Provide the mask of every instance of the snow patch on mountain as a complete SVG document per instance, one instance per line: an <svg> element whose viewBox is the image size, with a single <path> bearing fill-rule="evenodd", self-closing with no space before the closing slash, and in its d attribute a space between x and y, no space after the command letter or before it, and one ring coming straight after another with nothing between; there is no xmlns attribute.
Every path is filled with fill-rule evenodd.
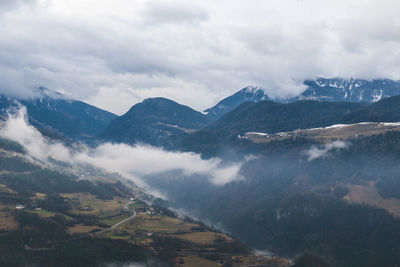
<svg viewBox="0 0 400 267"><path fill-rule="evenodd" d="M400 81L396 81L384 79L369 80L355 79L331 78L333 79L322 78L318 78L314 80L307 80L303 83L309 87L300 95L290 101L303 100L339 101L352 102L376 102L384 98L400 94Z"/></svg>

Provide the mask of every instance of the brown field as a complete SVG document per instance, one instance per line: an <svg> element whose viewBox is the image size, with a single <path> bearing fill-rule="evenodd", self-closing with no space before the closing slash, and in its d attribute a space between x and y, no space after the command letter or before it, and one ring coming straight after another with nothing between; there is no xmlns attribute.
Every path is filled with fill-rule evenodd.
<svg viewBox="0 0 400 267"><path fill-rule="evenodd" d="M272 266L279 267L277 266L285 267L294 266L293 262L287 259L274 257L269 257L249 255L239 255L241 256L229 255L223 254L218 257L223 260L224 264L229 264L226 266ZM182 255L176 258L175 262L175 266L186 266L190 267L195 266L193 267L202 266L220 266L217 261L208 260L198 255L192 254L194 255ZM184 264L179 264L179 261L182 257Z"/></svg>
<svg viewBox="0 0 400 267"><path fill-rule="evenodd" d="M15 205L6 204L2 203L0 203L0 211L12 209L15 209Z"/></svg>
<svg viewBox="0 0 400 267"><path fill-rule="evenodd" d="M84 234L88 233L93 230L98 229L104 229L98 226L86 226L82 224L78 224L68 228L67 231L70 234Z"/></svg>
<svg viewBox="0 0 400 267"><path fill-rule="evenodd" d="M284 267L293 266L293 262L290 260L282 258L274 257L256 256L252 255L249 255L245 256L234 256L232 257L233 265L236 266L280 266Z"/></svg>
<svg viewBox="0 0 400 267"><path fill-rule="evenodd" d="M179 257L176 262L175 266L196 267L203 267L205 266L214 267L221 266L216 262L215 262L202 258L198 256L193 255L189 255L187 256ZM182 258L184 262L184 264L179 264L179 259Z"/></svg>
<svg viewBox="0 0 400 267"><path fill-rule="evenodd" d="M347 201L351 203L362 204L366 204L377 207L385 209L396 217L400 217L400 200L396 198L390 198L386 199L381 196L376 188L375 188L373 183L366 185L346 185L350 192L343 198Z"/></svg>
<svg viewBox="0 0 400 267"><path fill-rule="evenodd" d="M104 238L117 239L127 240L129 241L133 235L133 231L122 230L114 229L111 231L109 231L105 233L100 233L102 234L98 235ZM124 233L126 234L121 234Z"/></svg>
<svg viewBox="0 0 400 267"><path fill-rule="evenodd" d="M151 237L147 236L148 231L152 231L156 234L166 235L175 237L186 240L198 245L211 244L217 240L223 239L227 242L233 242L234 240L225 234L210 232L191 232L191 227L199 227L199 225L185 222L179 219L165 216L152 216L145 214L139 214L136 218L125 223L116 229L99 234L102 238L122 239L131 243L149 246L151 247L152 241ZM284 259L263 257L251 255L219 255L227 262L231 262L233 266L253 265L264 266L268 265L279 266L291 266L290 261ZM192 267L209 266L220 266L216 261L208 260L196 254L196 252L190 252L182 251L182 253L178 252L178 256L175 260L175 266L188 266ZM68 233L73 234L85 234L100 228L96 226L87 226L80 224L68 228ZM122 216L118 216L106 221L110 224L123 220ZM213 248L210 246L210 255L213 255ZM184 264L180 264L180 259L183 259Z"/></svg>
<svg viewBox="0 0 400 267"><path fill-rule="evenodd" d="M35 196L36 198L41 199L45 198L46 196L46 194L37 192L36 191Z"/></svg>
<svg viewBox="0 0 400 267"><path fill-rule="evenodd" d="M25 210L28 212L36 214L40 216L40 217L47 218L52 217L56 214L55 212L51 212L46 210L39 210L41 211L33 210Z"/></svg>
<svg viewBox="0 0 400 267"><path fill-rule="evenodd" d="M0 212L0 230L11 231L9 230L14 230L18 228L18 223L15 221L13 216L8 212Z"/></svg>
<svg viewBox="0 0 400 267"><path fill-rule="evenodd" d="M153 231L157 233L169 233L190 232L191 227L198 227L198 225L194 224L187 223L183 221L178 219L165 216L159 216L153 215L152 217L149 215L138 215L136 219L137 224L139 229L141 229L149 231Z"/></svg>
<svg viewBox="0 0 400 267"><path fill-rule="evenodd" d="M233 242L233 239L226 235L212 232L191 232L193 233L179 234L172 235L175 237L192 242L193 243L202 245L212 243L217 240L220 239L220 240L224 240L227 242Z"/></svg>
<svg viewBox="0 0 400 267"><path fill-rule="evenodd" d="M4 193L13 194L17 194L17 192L9 188L3 184L0 184L0 192Z"/></svg>
<svg viewBox="0 0 400 267"><path fill-rule="evenodd" d="M119 213L123 207L123 202L127 200L120 198L115 198L112 200L103 200L99 199L95 196L89 193L71 193L67 194L59 194L63 197L71 199L73 201L78 200L81 205L74 206L71 212L77 214L96 214L100 216L100 217L104 216L108 216ZM121 201L122 203L117 202Z"/></svg>
<svg viewBox="0 0 400 267"><path fill-rule="evenodd" d="M109 218L101 220L102 223L105 223L111 226L112 226L125 219L133 215L130 213L125 213L123 214Z"/></svg>

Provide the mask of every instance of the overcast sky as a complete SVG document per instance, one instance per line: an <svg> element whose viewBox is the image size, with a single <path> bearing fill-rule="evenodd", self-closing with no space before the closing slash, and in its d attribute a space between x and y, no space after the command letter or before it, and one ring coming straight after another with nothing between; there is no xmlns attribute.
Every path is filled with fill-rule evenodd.
<svg viewBox="0 0 400 267"><path fill-rule="evenodd" d="M22 96L31 96L35 86L44 86L119 114L128 110L130 106L148 97L163 96L200 110L207 108L222 98L248 85L262 86L272 97L293 95L303 90L302 83L304 79L320 76L329 77L340 76L347 77L400 79L400 1L394 0L212 0L197 1L98 0L0 0L0 92Z"/></svg>

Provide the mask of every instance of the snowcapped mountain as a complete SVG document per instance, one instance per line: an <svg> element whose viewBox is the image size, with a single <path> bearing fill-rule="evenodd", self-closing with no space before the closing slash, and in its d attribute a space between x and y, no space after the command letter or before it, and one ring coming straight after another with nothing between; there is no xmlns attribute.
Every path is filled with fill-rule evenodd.
<svg viewBox="0 0 400 267"><path fill-rule="evenodd" d="M293 99L296 100L309 100L332 101L357 102L376 102L384 98L400 94L400 81L395 81L387 79L366 80L360 79L352 79L334 78L330 79L324 78L320 78L313 80L307 80L303 83L309 87L299 96Z"/></svg>
<svg viewBox="0 0 400 267"><path fill-rule="evenodd" d="M218 102L215 106L205 110L204 113L207 113L208 116L213 119L217 119L235 108L241 104L245 102L258 102L264 100L271 100L266 94L262 88L258 87L249 86L244 88L232 95Z"/></svg>
<svg viewBox="0 0 400 267"><path fill-rule="evenodd" d="M294 102L300 100L312 100L338 102L376 102L384 98L400 95L400 81L395 81L387 79L366 80L362 79L327 78L317 78L317 79L303 81L307 87L305 91L296 97L289 99L271 99L262 88L250 86L244 88L232 95L222 100L214 106L204 111L212 120L219 119L223 115L234 109L244 102L258 102L264 100L272 100L276 102Z"/></svg>

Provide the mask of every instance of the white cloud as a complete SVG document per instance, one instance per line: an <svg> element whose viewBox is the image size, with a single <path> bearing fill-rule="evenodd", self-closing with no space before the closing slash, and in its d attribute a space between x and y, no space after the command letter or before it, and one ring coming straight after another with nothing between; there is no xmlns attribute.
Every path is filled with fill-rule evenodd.
<svg viewBox="0 0 400 267"><path fill-rule="evenodd" d="M350 1L342 0L290 0L250 1L223 0L219 1L207 0L199 2L176 0L151 1L145 0L50 0L23 0L17 1L2 1L0 5L0 74L0 91L26 96L34 86L42 85L55 90L62 89L77 98L119 113L124 112L130 106L146 97L165 96L199 110L206 108L221 98L247 85L263 86L273 96L285 96L297 93L303 89L301 84L304 79L320 76L329 77L335 76L369 78L384 78L400 79L399 65L400 61L400 18L397 14L400 4L397 0L385 0L381 1L363 0ZM104 88L116 91L118 96L124 96L123 108L120 103L120 97L109 97Z"/></svg>
<svg viewBox="0 0 400 267"><path fill-rule="evenodd" d="M347 149L349 145L347 142L341 141L333 141L333 142L323 145L322 149L315 146L312 147L304 153L308 156L308 161L311 161L315 159L327 157L329 152L332 150L339 149Z"/></svg>
<svg viewBox="0 0 400 267"><path fill-rule="evenodd" d="M118 144L104 143L95 148L91 148L81 145L78 150L72 150L60 143L49 140L45 138L32 126L27 123L26 116L26 110L23 106L16 114L10 115L6 122L0 129L0 136L6 137L19 143L24 146L28 154L45 162L51 157L54 159L72 164L89 164L112 173L115 172L133 180L137 185L148 188L144 179L142 178L150 174L156 174L163 173L174 170L181 170L184 175L201 174L206 176L212 184L220 186L230 182L243 179L239 174L241 163L227 165L222 163L221 159L215 158L204 160L198 154L190 153L169 152L162 149L144 145L131 146L124 144Z"/></svg>
<svg viewBox="0 0 400 267"><path fill-rule="evenodd" d="M239 174L240 169L241 165L237 164L236 165L232 165L224 168L218 168L213 171L212 172L213 179L210 180L214 185L219 186L235 181L239 181L244 180L244 177Z"/></svg>

